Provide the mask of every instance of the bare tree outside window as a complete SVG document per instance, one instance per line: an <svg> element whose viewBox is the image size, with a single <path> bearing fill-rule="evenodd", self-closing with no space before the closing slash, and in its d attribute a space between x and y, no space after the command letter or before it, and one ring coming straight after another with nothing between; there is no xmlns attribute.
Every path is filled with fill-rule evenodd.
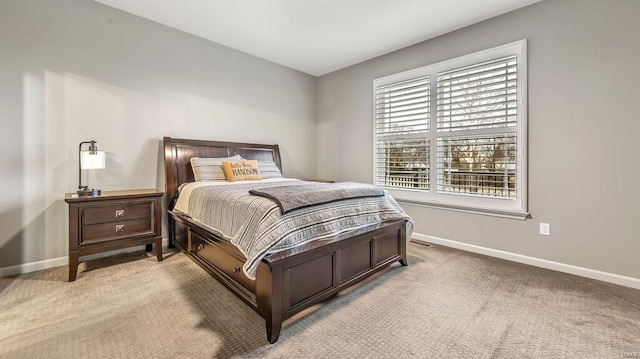
<svg viewBox="0 0 640 359"><path fill-rule="evenodd" d="M438 75L438 191L449 193L461 193L469 195L491 196L512 198L516 196L516 134L510 130L517 124L517 77L515 56L443 73ZM455 133L455 136L441 136L448 133Z"/></svg>

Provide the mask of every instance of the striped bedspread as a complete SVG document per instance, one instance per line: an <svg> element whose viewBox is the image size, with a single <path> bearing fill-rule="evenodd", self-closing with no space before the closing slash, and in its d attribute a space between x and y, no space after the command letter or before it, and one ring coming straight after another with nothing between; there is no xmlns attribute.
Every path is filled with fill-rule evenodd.
<svg viewBox="0 0 640 359"><path fill-rule="evenodd" d="M385 190L385 196L349 199L296 210L282 215L277 204L269 199L249 194L249 190L274 186L288 185L297 180L279 178L260 181L234 182L198 182L186 184L181 190L174 209L187 215L195 222L205 227L220 237L228 240L237 247L247 259L242 269L249 278L254 279L257 267L264 255L281 251L316 240L329 238L338 234L358 229L390 219L408 219L407 236L411 233L413 226L410 218Z"/></svg>

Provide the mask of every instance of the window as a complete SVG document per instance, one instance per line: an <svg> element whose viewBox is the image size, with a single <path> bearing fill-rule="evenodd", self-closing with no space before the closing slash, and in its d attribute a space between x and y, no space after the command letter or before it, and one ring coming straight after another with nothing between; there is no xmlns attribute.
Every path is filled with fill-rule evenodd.
<svg viewBox="0 0 640 359"><path fill-rule="evenodd" d="M489 212L523 218L526 214L526 39L518 42L374 80L374 183L386 188L400 201L447 207L462 210Z"/></svg>

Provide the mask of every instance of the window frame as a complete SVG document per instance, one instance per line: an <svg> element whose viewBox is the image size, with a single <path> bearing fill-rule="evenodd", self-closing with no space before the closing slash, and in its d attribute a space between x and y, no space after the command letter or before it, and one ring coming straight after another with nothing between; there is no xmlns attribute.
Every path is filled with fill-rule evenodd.
<svg viewBox="0 0 640 359"><path fill-rule="evenodd" d="M528 216L527 157L528 148L527 133L528 126L527 95L527 39L510 43L402 72L379 78L373 80L373 183L377 185L377 146L378 136L376 129L376 92L379 87L423 76L430 76L430 130L425 136L429 143L430 158L429 169L429 190L408 188L404 189L385 187L399 202L460 211L493 215L511 218L524 219ZM438 118L437 94L438 84L438 74L443 72L483 63L491 60L516 55L517 79L516 87L517 97L517 121L514 131L516 135L516 198L493 198L460 194L438 192L438 166L437 147L439 137L458 137L457 131L437 132ZM476 136L492 131L478 130Z"/></svg>

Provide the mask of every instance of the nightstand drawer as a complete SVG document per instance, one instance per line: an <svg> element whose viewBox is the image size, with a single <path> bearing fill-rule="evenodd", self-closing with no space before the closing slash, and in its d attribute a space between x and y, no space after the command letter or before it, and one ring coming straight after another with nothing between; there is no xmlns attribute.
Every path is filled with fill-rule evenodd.
<svg viewBox="0 0 640 359"><path fill-rule="evenodd" d="M120 239L121 238L139 235L148 235L154 233L154 223L152 218L143 218L126 221L122 221L89 225L83 226L79 244L83 245L100 242Z"/></svg>
<svg viewBox="0 0 640 359"><path fill-rule="evenodd" d="M111 222L124 221L133 219L148 218L152 217L154 201L134 202L128 202L116 203L98 206L86 206L81 208L80 216L82 225L88 225Z"/></svg>

